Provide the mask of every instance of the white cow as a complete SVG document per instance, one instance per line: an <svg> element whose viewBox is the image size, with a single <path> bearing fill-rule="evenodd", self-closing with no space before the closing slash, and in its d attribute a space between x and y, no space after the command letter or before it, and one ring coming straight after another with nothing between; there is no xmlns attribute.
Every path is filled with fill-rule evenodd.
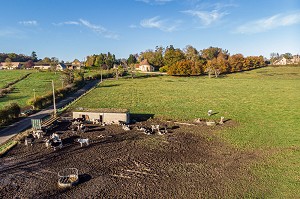
<svg viewBox="0 0 300 199"><path fill-rule="evenodd" d="M79 144L80 143L81 147L84 145L82 144L86 144L87 147L89 144L89 139L88 138L84 139L83 138L79 138L76 140Z"/></svg>

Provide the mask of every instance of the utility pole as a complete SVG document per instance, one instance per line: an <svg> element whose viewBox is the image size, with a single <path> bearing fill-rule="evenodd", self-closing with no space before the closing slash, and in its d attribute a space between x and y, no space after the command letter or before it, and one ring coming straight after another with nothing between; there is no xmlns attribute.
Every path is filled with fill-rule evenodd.
<svg viewBox="0 0 300 199"><path fill-rule="evenodd" d="M32 106L33 109L35 109L35 106L34 106L36 102L36 96L35 89L33 89L34 95L34 104Z"/></svg>
<svg viewBox="0 0 300 199"><path fill-rule="evenodd" d="M36 103L36 96L35 89L33 89L34 95L34 100Z"/></svg>
<svg viewBox="0 0 300 199"><path fill-rule="evenodd" d="M100 83L102 83L102 73L103 69L101 65L101 79Z"/></svg>
<svg viewBox="0 0 300 199"><path fill-rule="evenodd" d="M52 79L52 85L53 95L53 99L54 113L54 118L56 115L56 109L55 96L54 82Z"/></svg>

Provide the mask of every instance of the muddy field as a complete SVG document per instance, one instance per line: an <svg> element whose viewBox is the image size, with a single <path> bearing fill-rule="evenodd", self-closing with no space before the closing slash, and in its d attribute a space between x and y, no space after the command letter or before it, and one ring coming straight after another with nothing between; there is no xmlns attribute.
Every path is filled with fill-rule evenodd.
<svg viewBox="0 0 300 199"><path fill-rule="evenodd" d="M131 125L133 129L125 132L121 126L113 125L108 126L88 125L89 129L86 133L74 133L68 129L70 123L62 122L51 132L58 132L63 141L63 148L55 150L46 148L42 138L32 146L26 146L22 142L0 159L0 198L240 198L252 192L255 185L255 176L249 171L249 165L258 160L255 153L238 151L220 141L214 134L223 128L229 128L236 124L232 121L228 121L224 124L212 127L208 127L203 123L192 126L155 120L150 120ZM57 173L65 168L77 168L79 172L79 184L69 189L62 189L57 186L58 177ZM134 125L150 126L152 124L168 125L168 133L163 135L147 135L137 130ZM78 138L88 138L93 142L88 146L80 147L80 144L74 141Z"/></svg>

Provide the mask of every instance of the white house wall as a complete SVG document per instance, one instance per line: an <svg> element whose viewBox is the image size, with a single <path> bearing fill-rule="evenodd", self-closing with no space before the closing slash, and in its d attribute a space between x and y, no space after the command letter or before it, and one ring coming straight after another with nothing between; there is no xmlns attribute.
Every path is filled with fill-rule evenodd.
<svg viewBox="0 0 300 199"><path fill-rule="evenodd" d="M117 123L120 121L122 121L128 123L130 122L129 113L112 113L88 112L73 112L73 118L82 118L83 115L85 115L88 120L92 121L96 119L100 119L100 115L102 115L103 122L108 123Z"/></svg>

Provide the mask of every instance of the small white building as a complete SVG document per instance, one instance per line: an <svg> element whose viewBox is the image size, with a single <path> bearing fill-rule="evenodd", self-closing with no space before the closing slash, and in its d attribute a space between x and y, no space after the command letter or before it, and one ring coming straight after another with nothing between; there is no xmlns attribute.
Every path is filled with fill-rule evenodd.
<svg viewBox="0 0 300 199"><path fill-rule="evenodd" d="M52 67L49 65L35 65L33 68L35 69L46 70L50 69Z"/></svg>
<svg viewBox="0 0 300 199"><path fill-rule="evenodd" d="M87 121L93 121L97 120L101 123L111 124L112 123L118 124L120 120L121 121L126 123L130 123L130 115L128 110L126 109L84 109L82 110L73 112L73 118L83 118Z"/></svg>
<svg viewBox="0 0 300 199"><path fill-rule="evenodd" d="M149 64L147 59L144 59L140 64L138 69L141 71L146 72L153 72L154 71L154 67L153 66Z"/></svg>
<svg viewBox="0 0 300 199"><path fill-rule="evenodd" d="M51 65L49 64L46 64L42 65L36 65L35 64L34 69L46 70L51 69ZM61 63L60 63L55 66L55 70L60 71L62 71L66 69L67 68L65 64Z"/></svg>

